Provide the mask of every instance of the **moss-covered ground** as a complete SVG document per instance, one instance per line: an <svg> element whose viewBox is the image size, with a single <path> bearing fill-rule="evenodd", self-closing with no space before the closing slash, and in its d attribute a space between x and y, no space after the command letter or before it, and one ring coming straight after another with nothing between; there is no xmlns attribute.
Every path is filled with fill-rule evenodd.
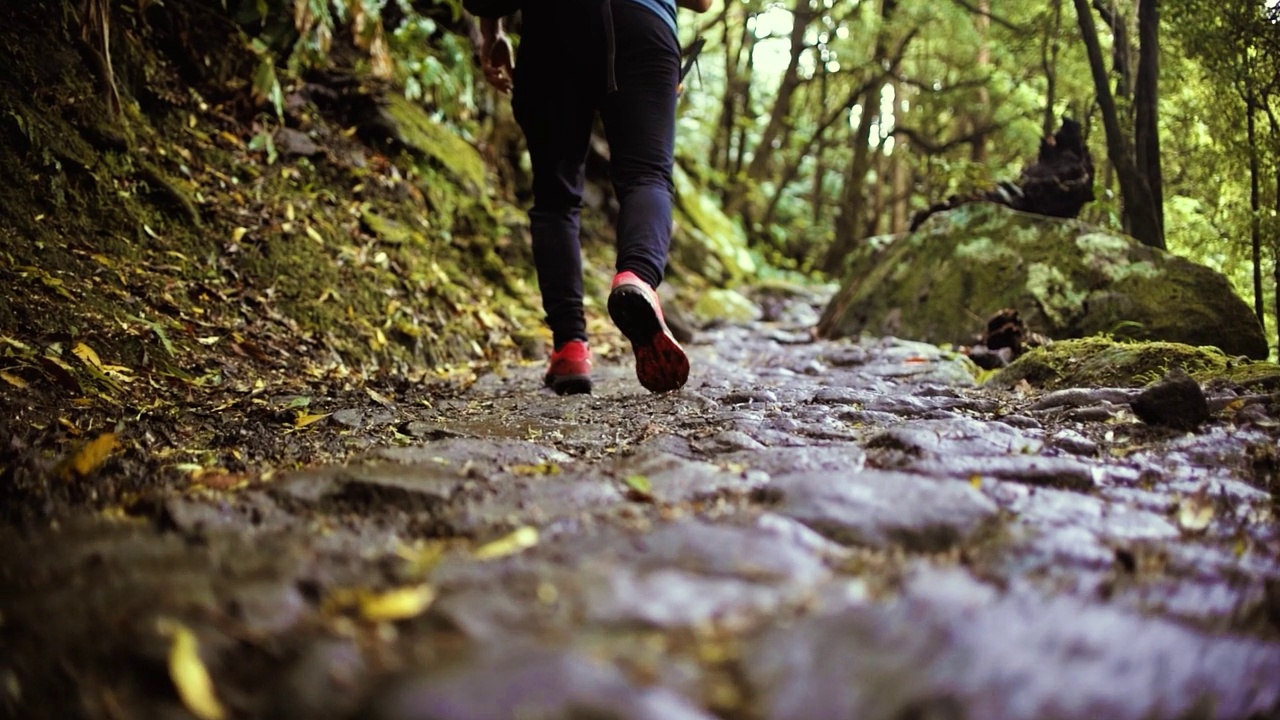
<svg viewBox="0 0 1280 720"><path fill-rule="evenodd" d="M1280 364L1231 357L1212 347L1199 347L1167 342L1123 342L1099 335L1086 338L1060 341L1030 351L999 372L991 376L987 382L993 387L1012 387L1024 382L1033 387L1049 390L1068 387L1142 387L1163 378L1170 370L1181 369L1202 384L1225 384L1256 392L1273 392L1280 388Z"/></svg>
<svg viewBox="0 0 1280 720"><path fill-rule="evenodd" d="M185 5L116 16L114 80L122 102L114 110L92 48L57 3L9 4L0 13L0 233L0 434L10 458L0 470L5 506L20 514L66 502L125 503L152 484L208 474L247 473L344 454L350 438L269 442L265 437L301 430L349 397L404 397L468 383L480 367L541 356L547 340L532 283L524 222L475 146L394 89L378 83L326 84L324 77L289 85L282 116L253 101L245 86L255 61L234 24L215 11ZM48 483L95 441L106 437L96 486ZM258 444L239 449L225 435L236 420Z"/></svg>

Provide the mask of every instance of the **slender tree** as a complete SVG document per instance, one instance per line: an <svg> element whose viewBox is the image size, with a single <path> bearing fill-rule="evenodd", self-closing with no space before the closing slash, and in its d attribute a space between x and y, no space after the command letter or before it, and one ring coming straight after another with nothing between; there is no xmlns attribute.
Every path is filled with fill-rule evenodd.
<svg viewBox="0 0 1280 720"><path fill-rule="evenodd" d="M1150 192L1150 200L1158 224L1161 247L1164 243L1163 190L1158 117L1159 47L1158 39L1159 23L1158 0L1139 0L1138 16L1139 44L1138 66L1134 94L1135 150L1138 169Z"/></svg>
<svg viewBox="0 0 1280 720"><path fill-rule="evenodd" d="M1122 126L1114 95L1109 85L1098 34L1087 0L1073 0L1094 83L1097 100L1102 115L1109 159L1115 170L1122 196L1125 227L1134 237L1144 244L1162 249L1166 248L1159 211L1146 176L1140 170L1129 138Z"/></svg>
<svg viewBox="0 0 1280 720"><path fill-rule="evenodd" d="M870 133L879 111L884 82L883 78L867 86L859 101L861 112L852 140L853 159L845 176L838 215L835 226L835 236L821 264L822 270L834 274L839 272L847 255L852 251L861 236L865 203L864 189L870 165ZM877 32L873 60L876 65L886 65L889 59L889 40L890 22L898 6L898 0L882 0L880 10L880 26Z"/></svg>

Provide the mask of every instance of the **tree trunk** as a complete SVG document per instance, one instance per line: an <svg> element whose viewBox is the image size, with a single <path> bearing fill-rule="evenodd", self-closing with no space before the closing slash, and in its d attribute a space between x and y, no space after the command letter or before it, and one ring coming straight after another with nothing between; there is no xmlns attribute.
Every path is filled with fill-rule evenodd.
<svg viewBox="0 0 1280 720"><path fill-rule="evenodd" d="M1113 36L1112 50L1113 66L1112 70L1116 75L1116 83L1115 96L1127 100L1130 96L1133 86L1132 55L1130 47L1127 19L1113 0L1108 4L1100 0L1094 0L1093 5L1110 29Z"/></svg>
<svg viewBox="0 0 1280 720"><path fill-rule="evenodd" d="M979 0L978 6L980 11L977 16L979 43L976 59L980 75L986 73L990 65L990 0ZM986 133L980 132L978 128L989 125L985 117L976 117L972 111L969 115L970 131L973 135L970 158L973 163L985 163L988 155L988 137ZM985 83L978 90L977 110L984 115L990 114L990 91Z"/></svg>
<svg viewBox="0 0 1280 720"><path fill-rule="evenodd" d="M801 84L799 70L801 61L808 46L805 41L807 31L815 16L810 0L796 0L793 11L793 26L790 38L790 52L789 63L783 74L769 119L747 170L747 178L756 181L762 180L770 171L775 151L774 146L785 126L790 120L793 96Z"/></svg>
<svg viewBox="0 0 1280 720"><path fill-rule="evenodd" d="M815 162L815 172L813 180L811 203L812 217L812 224L816 227L822 225L825 208L825 197L824 182L827 169L827 143L824 135L818 137L817 144L814 152ZM820 107L826 107L829 97L829 74L825 67L820 67ZM779 193L783 189L779 187Z"/></svg>
<svg viewBox="0 0 1280 720"><path fill-rule="evenodd" d="M1046 35L1045 43L1042 47L1042 65L1046 80L1046 100L1042 123L1042 137L1051 136L1057 127L1057 119L1055 111L1057 82L1057 63L1060 50L1061 12L1062 0L1053 0L1053 17L1052 24Z"/></svg>
<svg viewBox="0 0 1280 720"><path fill-rule="evenodd" d="M862 114L853 138L853 159L844 181L835 229L835 237L822 262L822 269L829 274L836 274L841 271L845 258L853 249L859 239L863 223L861 217L865 209L864 188L870 162L870 133L879 105L882 83L876 83L867 90L862 99ZM886 0L887 6L894 0Z"/></svg>
<svg viewBox="0 0 1280 720"><path fill-rule="evenodd" d="M744 118L755 118L753 98L754 51L756 42L755 33L744 33L745 45L743 52L746 59L740 82L740 105L739 110ZM744 168L748 132L747 123L738 123L734 159L730 168L730 174L732 178L730 185L735 186L739 181Z"/></svg>
<svg viewBox="0 0 1280 720"><path fill-rule="evenodd" d="M870 211L867 215L866 228L863 235L869 237L878 235L881 219L885 216L888 198L885 179L887 174L885 168L889 159L881 152L875 152L871 158L871 170L874 174L875 180L869 188L870 198L868 205Z"/></svg>
<svg viewBox="0 0 1280 720"><path fill-rule="evenodd" d="M749 94L750 76L744 77L742 58L750 40L750 12L744 8L741 15L736 45L731 30L733 15L732 8L739 6L735 2L725 8L723 34L725 45L725 92L721 105L721 110L712 149L712 166L726 175L731 174L735 152L734 143L739 124L738 119L743 101ZM730 191L727 185L722 190L722 199L727 200Z"/></svg>
<svg viewBox="0 0 1280 720"><path fill-rule="evenodd" d="M1255 313L1261 323L1265 324L1261 258L1260 173L1256 131L1256 103L1251 93L1246 100L1247 110L1247 140L1249 151L1250 180L1251 240L1253 271Z"/></svg>
<svg viewBox="0 0 1280 720"><path fill-rule="evenodd" d="M862 114L853 138L853 159L842 190L838 216L835 225L835 236L821 264L821 269L830 274L838 274L841 270L846 256L852 251L860 237L865 207L864 193L866 177L870 163L870 130L879 112L881 95L885 80L881 77L868 85L861 99ZM881 25L876 37L873 65L882 67L889 55L888 46L888 25L897 7L898 0L881 0Z"/></svg>
<svg viewBox="0 0 1280 720"><path fill-rule="evenodd" d="M891 222L888 232L892 234L898 234L908 230L911 171L907 165L905 149L900 145L895 145L895 151L890 157L891 162L890 183L892 190L892 209Z"/></svg>
<svg viewBox="0 0 1280 720"><path fill-rule="evenodd" d="M1114 166L1121 191L1125 224L1131 235L1144 244L1161 249L1166 249L1160 227L1160 223L1146 179L1140 172L1127 137L1122 129L1114 97L1111 92L1097 32L1087 0L1073 0L1076 9L1083 42L1086 48L1096 93L1104 124L1108 156Z"/></svg>
<svg viewBox="0 0 1280 720"><path fill-rule="evenodd" d="M725 93L721 103L721 109L712 142L711 157L711 167L724 172L728 168L735 113L734 112L737 94L735 90L737 76L736 71L737 60L733 51L730 20L734 5L730 4L724 13L722 34L725 47Z"/></svg>
<svg viewBox="0 0 1280 720"><path fill-rule="evenodd" d="M1158 37L1159 21L1158 0L1139 0L1138 16L1139 40L1139 59L1136 79L1134 103L1136 164L1148 187L1158 228L1161 248L1165 244L1163 228L1163 182L1161 164L1158 119L1158 94L1159 54Z"/></svg>

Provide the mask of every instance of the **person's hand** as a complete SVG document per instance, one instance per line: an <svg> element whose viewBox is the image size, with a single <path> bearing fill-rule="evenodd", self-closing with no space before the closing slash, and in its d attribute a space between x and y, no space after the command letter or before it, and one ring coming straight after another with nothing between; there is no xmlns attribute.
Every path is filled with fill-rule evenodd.
<svg viewBox="0 0 1280 720"><path fill-rule="evenodd" d="M479 51L482 69L489 84L499 91L505 93L510 93L513 86L514 63L512 46L509 39L503 31L500 20L481 20L481 41Z"/></svg>

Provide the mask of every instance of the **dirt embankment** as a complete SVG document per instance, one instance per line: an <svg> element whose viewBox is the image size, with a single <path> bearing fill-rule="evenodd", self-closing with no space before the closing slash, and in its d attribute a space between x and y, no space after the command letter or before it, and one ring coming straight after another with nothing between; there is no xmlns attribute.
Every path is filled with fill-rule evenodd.
<svg viewBox="0 0 1280 720"><path fill-rule="evenodd" d="M0 15L0 243L0 437L6 461L0 471L6 516L41 516L71 503L126 504L158 480L202 473L245 473L265 464L286 466L344 452L342 441L299 439L238 447L232 439L307 427L329 396L394 396L432 383L466 381L469 367L538 353L542 345L519 214L504 204L504 192L471 144L456 145L466 130L438 125L420 105L388 103L397 90L339 71L284 85L283 117L254 100L250 81L258 60L243 29L213 4L173 3L113 7L107 30L111 63L104 62L102 25L81 21L68 3L5 3Z"/></svg>

